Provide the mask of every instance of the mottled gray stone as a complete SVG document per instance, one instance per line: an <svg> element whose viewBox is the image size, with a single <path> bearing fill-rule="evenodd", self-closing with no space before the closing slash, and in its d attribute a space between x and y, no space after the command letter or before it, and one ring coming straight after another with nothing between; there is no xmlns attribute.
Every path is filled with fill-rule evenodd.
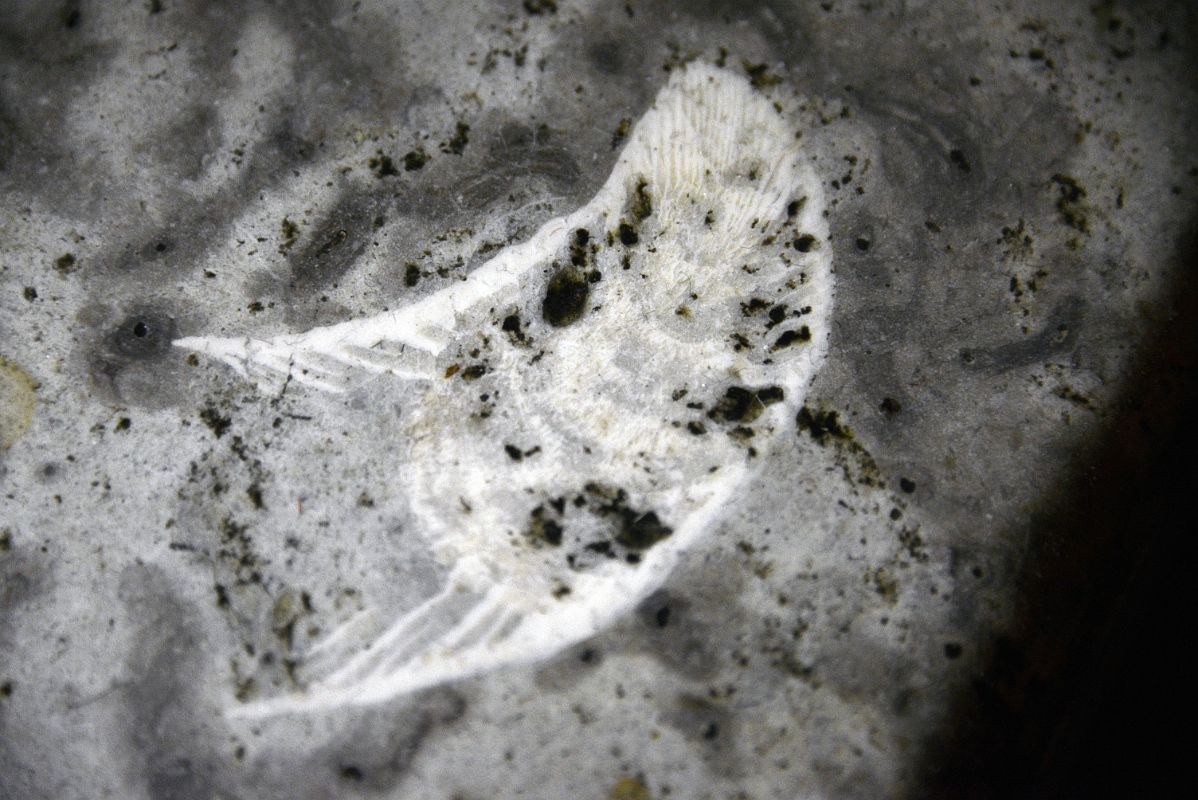
<svg viewBox="0 0 1198 800"><path fill-rule="evenodd" d="M959 754L1015 731L1011 754L1028 759L1049 727L1038 709L1069 649L1056 638L1102 590L1087 582L1091 563L1115 575L1116 545L1077 505L1127 449L1123 414L1153 368L1185 257L1197 186L1194 8L1184 4L825 2L184 3L4 3L0 36L0 402L16 410L34 383L32 416L6 415L0 478L0 798L639 797L910 797L1002 782ZM809 396L807 428L762 455L763 474L659 591L619 624L537 667L508 669L364 710L244 724L221 716L231 702L293 688L292 660L312 638L366 604L398 613L434 593L441 578L408 516L393 431L411 396L384 382L335 398L292 390L269 398L213 363L191 363L168 343L178 335L291 332L393 308L458 280L488 256L462 244L466 227L506 244L591 198L616 159L621 119L638 119L673 67L695 57L750 71L766 91L805 96L800 141L826 185L838 284L830 355ZM1014 760L1008 778L1020 786L1030 762ZM428 163L408 170L404 156L420 149Z"/></svg>

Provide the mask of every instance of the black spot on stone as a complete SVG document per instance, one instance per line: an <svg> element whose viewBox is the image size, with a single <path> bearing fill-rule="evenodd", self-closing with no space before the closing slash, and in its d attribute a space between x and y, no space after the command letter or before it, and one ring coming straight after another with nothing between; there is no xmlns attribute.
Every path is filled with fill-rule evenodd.
<svg viewBox="0 0 1198 800"><path fill-rule="evenodd" d="M630 204L630 211L633 217L638 221L643 221L653 214L652 198L648 188L648 184L646 180L640 179L635 187Z"/></svg>
<svg viewBox="0 0 1198 800"><path fill-rule="evenodd" d="M458 374L461 379L468 381L474 381L486 374L488 370L486 365L482 364L475 364L461 370Z"/></svg>
<svg viewBox="0 0 1198 800"><path fill-rule="evenodd" d="M756 394L759 401L766 406L782 401L785 397L785 393L783 388L779 386L769 386L756 390Z"/></svg>
<svg viewBox="0 0 1198 800"><path fill-rule="evenodd" d="M796 250L803 253L810 252L814 247L816 243L816 238L809 234L803 234L796 238L793 243Z"/></svg>
<svg viewBox="0 0 1198 800"><path fill-rule="evenodd" d="M771 350L776 351L790 346L796 343L804 343L810 341L811 337L810 329L805 325L796 330L787 330L781 333L778 338L771 347Z"/></svg>
<svg viewBox="0 0 1198 800"><path fill-rule="evenodd" d="M249 486L246 490L246 494L254 508L260 510L265 509L263 494L260 484L254 483Z"/></svg>
<svg viewBox="0 0 1198 800"><path fill-rule="evenodd" d="M742 66L749 78L751 84L755 89L762 90L770 86L776 85L781 81L780 77L770 72L768 64L764 63L755 64L746 59L742 59Z"/></svg>
<svg viewBox="0 0 1198 800"><path fill-rule="evenodd" d="M623 221L619 224L618 233L621 243L628 247L639 243L639 235L635 228Z"/></svg>
<svg viewBox="0 0 1198 800"><path fill-rule="evenodd" d="M625 490L592 482L583 487L587 494L598 502L593 511L598 515L613 518L616 522L615 542L630 550L643 551L672 535L674 529L662 523L655 511L643 512L633 508L628 504L628 496ZM625 558L630 564L640 561L636 552L626 554Z"/></svg>
<svg viewBox="0 0 1198 800"><path fill-rule="evenodd" d="M108 349L113 353L131 360L151 360L161 357L172 349L170 343L175 337L175 324L172 318L160 312L152 311L142 311L128 315L110 332L107 338Z"/></svg>
<svg viewBox="0 0 1198 800"><path fill-rule="evenodd" d="M784 397L784 390L780 387L775 386L753 389L737 386L727 388L725 393L708 413L708 418L723 424L752 422L758 418L768 405L781 401Z"/></svg>
<svg viewBox="0 0 1198 800"><path fill-rule="evenodd" d="M510 444L504 444L504 450L511 460L518 462L523 459L523 452L518 448Z"/></svg>
<svg viewBox="0 0 1198 800"><path fill-rule="evenodd" d="M400 174L391 157L380 152L375 156L371 157L368 162L370 168L377 178L382 179L386 177L395 176Z"/></svg>
<svg viewBox="0 0 1198 800"><path fill-rule="evenodd" d="M796 422L800 431L805 431L818 443L823 444L829 439L846 439L851 438L851 432L840 423L837 412L833 411L815 409L805 406L797 413Z"/></svg>
<svg viewBox="0 0 1198 800"><path fill-rule="evenodd" d="M666 627L669 623L671 612L670 606L666 605L663 605L656 611L655 616L656 624L660 627Z"/></svg>
<svg viewBox="0 0 1198 800"><path fill-rule="evenodd" d="M344 765L340 767L339 773L342 778L346 780L358 782L362 781L364 777L362 770L358 767L354 765Z"/></svg>
<svg viewBox="0 0 1198 800"><path fill-rule="evenodd" d="M630 130L631 124L630 118L622 118L619 122L613 135L611 142L611 148L614 150L621 144L627 136Z"/></svg>
<svg viewBox="0 0 1198 800"><path fill-rule="evenodd" d="M615 536L618 543L635 550L644 550L669 537L673 532L671 528L662 524L657 514L653 510L643 514L626 517L624 528Z"/></svg>
<svg viewBox="0 0 1198 800"><path fill-rule="evenodd" d="M946 657L951 660L955 660L961 656L963 652L963 648L961 644L954 642L949 642L944 645L944 652Z"/></svg>
<svg viewBox="0 0 1198 800"><path fill-rule="evenodd" d="M405 286L410 287L416 286L421 276L421 270L414 264L410 263L405 266L404 281Z"/></svg>
<svg viewBox="0 0 1198 800"><path fill-rule="evenodd" d="M201 420L212 432L218 439L228 430L231 425L230 418L223 416L212 406L207 406L201 410L199 415Z"/></svg>
<svg viewBox="0 0 1198 800"><path fill-rule="evenodd" d="M73 254L68 252L57 258L54 263L54 269L61 274L69 274L75 271L78 267L77 259Z"/></svg>
<svg viewBox="0 0 1198 800"><path fill-rule="evenodd" d="M571 324L580 319L585 311L589 294L589 286L586 277L574 268L559 269L550 279L542 305L542 315L544 320L554 327L563 327Z"/></svg>
<svg viewBox="0 0 1198 800"><path fill-rule="evenodd" d="M562 544L565 529L555 520L551 518L550 513L543 505L537 505L530 514L529 525L524 535L536 545L546 544L556 548Z"/></svg>
<svg viewBox="0 0 1198 800"><path fill-rule="evenodd" d="M871 245L870 240L864 237L858 237L855 242L856 248L862 252L867 252Z"/></svg>
<svg viewBox="0 0 1198 800"><path fill-rule="evenodd" d="M611 542L606 540L592 542L585 545L585 550L610 557L616 556L613 551Z"/></svg>
<svg viewBox="0 0 1198 800"><path fill-rule="evenodd" d="M962 151L958 149L952 149L949 154L950 160L960 169L965 173L969 173L972 167Z"/></svg>
<svg viewBox="0 0 1198 800"><path fill-rule="evenodd" d="M901 411L901 406L899 402L889 397L885 397L881 402L879 407L882 412L888 415L893 415Z"/></svg>
<svg viewBox="0 0 1198 800"><path fill-rule="evenodd" d="M590 232L584 228L579 228L575 232L570 248L571 263L575 266L581 267L586 264L588 255L587 246L590 239Z"/></svg>
<svg viewBox="0 0 1198 800"><path fill-rule="evenodd" d="M417 148L403 155L403 159L405 171L416 171L421 169L429 162L429 157L422 148Z"/></svg>
<svg viewBox="0 0 1198 800"><path fill-rule="evenodd" d="M449 154L462 155L469 141L468 135L470 126L462 122L457 122L454 135L441 145L442 152Z"/></svg>
<svg viewBox="0 0 1198 800"><path fill-rule="evenodd" d="M522 322L519 314L513 313L505 317L501 324L501 329L509 335L514 342L522 343L526 341L526 337L522 329Z"/></svg>
<svg viewBox="0 0 1198 800"><path fill-rule="evenodd" d="M523 7L528 14L534 16L556 14L557 10L557 5L556 0L524 0Z"/></svg>
<svg viewBox="0 0 1198 800"><path fill-rule="evenodd" d="M916 488L915 482L905 477L900 477L900 489L905 493L909 494L914 492Z"/></svg>
<svg viewBox="0 0 1198 800"><path fill-rule="evenodd" d="M1058 186L1060 192L1056 206L1065 224L1082 233L1089 233L1088 219L1085 208L1082 202L1086 195L1085 189L1072 177L1058 173L1053 175L1051 181Z"/></svg>

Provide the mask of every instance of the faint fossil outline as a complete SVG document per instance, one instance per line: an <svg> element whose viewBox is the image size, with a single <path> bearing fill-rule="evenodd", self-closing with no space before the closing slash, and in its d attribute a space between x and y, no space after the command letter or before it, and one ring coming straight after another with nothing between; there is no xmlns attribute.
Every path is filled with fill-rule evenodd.
<svg viewBox="0 0 1198 800"><path fill-rule="evenodd" d="M740 75L696 62L675 71L631 134L610 176L590 202L571 214L548 221L525 242L508 246L460 282L393 312L271 339L188 337L173 344L218 358L261 386L282 379L337 393L380 373L428 383L430 393L452 406L447 352L495 307L523 303L545 283L536 268L551 264L554 276L571 273L553 260L571 248L615 272L592 309L587 286L572 286L567 302L582 297L577 317L544 328L550 348L533 359L513 344L497 340L490 374L519 412L509 424L538 440L538 459L522 457L503 474L473 453L448 411L422 411L406 433L413 450L412 506L440 560L454 565L443 589L371 639L369 610L345 622L305 654L306 691L230 707L229 715L250 717L376 702L508 665L543 660L608 626L661 584L680 557L708 528L754 469L757 446L793 426L793 414L826 352L833 281L822 190L779 111ZM513 535L513 514L528 493L539 503L528 516L538 534ZM711 403L680 405L682 395L721 389L726 393ZM764 326L764 332L712 336L719 324ZM690 387L666 392L667 373L688 370ZM566 529L578 553L562 561ZM707 414L687 424L660 414ZM480 493L487 500L469 504L459 491ZM597 224L607 235L607 247L589 234ZM722 435L707 435L705 425L721 426ZM597 541L605 525L618 532ZM465 511L449 506L455 495Z"/></svg>

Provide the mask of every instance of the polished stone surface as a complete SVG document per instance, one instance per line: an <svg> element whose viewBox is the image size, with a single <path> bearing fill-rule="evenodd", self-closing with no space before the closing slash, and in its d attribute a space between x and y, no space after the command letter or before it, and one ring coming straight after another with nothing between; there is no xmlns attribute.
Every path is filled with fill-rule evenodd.
<svg viewBox="0 0 1198 800"><path fill-rule="evenodd" d="M1029 779L1074 651L1069 639L1133 545L1125 492L1177 413L1174 350L1188 329L1171 328L1197 191L1194 10L1186 4L849 2L200 3L5 3L0 23L0 797L9 798L649 798L953 796ZM367 606L399 613L435 593L443 577L409 515L396 435L417 395L383 382L337 397L293 389L266 397L226 369L169 346L180 335L289 333L395 308L461 279L494 249L585 203L611 171L621 139L677 66L693 59L743 70L767 96L799 102L795 133L825 185L837 283L830 350L792 435L761 453L761 474L656 594L616 625L541 665L504 669L369 708L251 722L227 720L228 705L293 689L296 662L320 632ZM1012 760L1001 770L978 753L998 741Z"/></svg>

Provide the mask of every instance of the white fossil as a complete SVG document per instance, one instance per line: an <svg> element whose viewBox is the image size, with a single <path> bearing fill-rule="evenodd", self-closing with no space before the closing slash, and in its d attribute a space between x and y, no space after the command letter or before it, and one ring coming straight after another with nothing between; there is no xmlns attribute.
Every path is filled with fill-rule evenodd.
<svg viewBox="0 0 1198 800"><path fill-rule="evenodd" d="M675 72L633 131L609 178L588 205L545 224L526 242L509 246L462 281L412 304L374 317L269 339L189 337L174 344L218 358L260 384L281 378L336 392L381 372L411 378L425 394L400 432L412 447L407 489L412 510L436 554L452 571L442 591L371 638L349 620L304 656L305 691L234 707L233 715L260 715L374 702L504 666L544 659L606 627L656 588L750 477L771 439L792 428L796 409L826 351L833 282L822 192L782 114L742 77L714 66L692 64Z"/></svg>

